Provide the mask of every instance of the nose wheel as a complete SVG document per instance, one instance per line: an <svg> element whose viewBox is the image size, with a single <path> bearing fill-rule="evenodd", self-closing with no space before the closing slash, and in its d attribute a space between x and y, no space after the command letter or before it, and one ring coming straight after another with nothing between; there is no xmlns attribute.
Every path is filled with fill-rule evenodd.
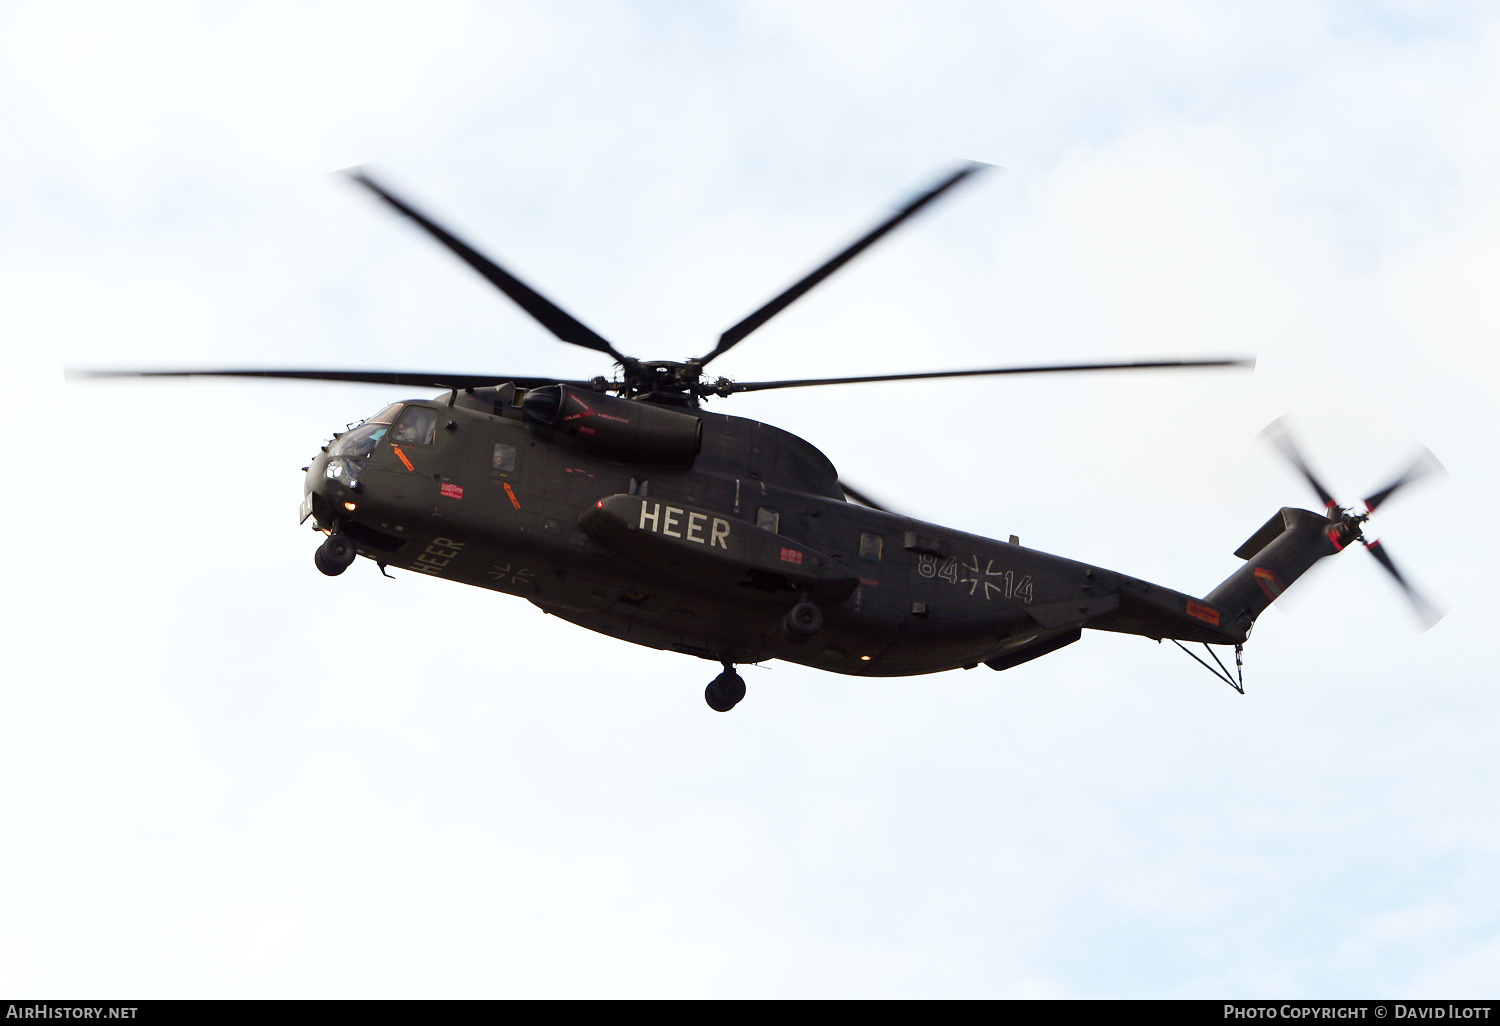
<svg viewBox="0 0 1500 1026"><path fill-rule="evenodd" d="M734 669L732 664L724 663L724 671L705 688L705 699L710 708L717 712L728 712L745 697L746 687L743 680Z"/></svg>
<svg viewBox="0 0 1500 1026"><path fill-rule="evenodd" d="M315 565L319 571L328 576L336 576L344 572L355 560L357 553L353 541L341 534L333 533L315 550L314 557Z"/></svg>

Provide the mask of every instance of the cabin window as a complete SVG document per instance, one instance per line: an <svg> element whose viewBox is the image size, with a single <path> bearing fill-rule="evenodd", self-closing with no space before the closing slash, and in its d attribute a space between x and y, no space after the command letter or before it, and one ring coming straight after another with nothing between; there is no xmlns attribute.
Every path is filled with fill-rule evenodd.
<svg viewBox="0 0 1500 1026"><path fill-rule="evenodd" d="M883 539L878 534L862 533L860 538L859 553L861 558L872 561L880 561L882 557Z"/></svg>
<svg viewBox="0 0 1500 1026"><path fill-rule="evenodd" d="M774 533L779 533L779 512L770 508L762 507L757 510L756 523L758 527L768 530Z"/></svg>
<svg viewBox="0 0 1500 1026"><path fill-rule="evenodd" d="M394 443L409 445L431 445L434 441L437 412L430 408L410 405L403 413L391 436Z"/></svg>
<svg viewBox="0 0 1500 1026"><path fill-rule="evenodd" d="M514 446L503 443L496 443L493 448L492 467L493 471L505 474L515 471L517 463L517 451Z"/></svg>

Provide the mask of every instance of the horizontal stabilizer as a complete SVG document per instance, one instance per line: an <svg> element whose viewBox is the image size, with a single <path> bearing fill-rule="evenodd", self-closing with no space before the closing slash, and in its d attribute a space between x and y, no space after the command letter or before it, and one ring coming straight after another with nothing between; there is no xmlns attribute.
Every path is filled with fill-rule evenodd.
<svg viewBox="0 0 1500 1026"><path fill-rule="evenodd" d="M1243 560L1249 560L1263 550L1293 524L1294 520L1291 514L1304 512L1289 508L1284 508L1273 516L1234 552L1235 556Z"/></svg>

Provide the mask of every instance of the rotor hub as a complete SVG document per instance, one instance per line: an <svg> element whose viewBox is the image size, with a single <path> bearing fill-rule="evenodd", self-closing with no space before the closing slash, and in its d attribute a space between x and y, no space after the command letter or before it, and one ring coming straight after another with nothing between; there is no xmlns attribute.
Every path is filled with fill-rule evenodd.
<svg viewBox="0 0 1500 1026"><path fill-rule="evenodd" d="M703 370L703 360L675 361L642 361L628 358L620 363L622 380L608 384L607 388L626 398L644 398L695 406L700 397L712 394L729 394L721 390L730 383L725 378L705 387L700 383Z"/></svg>
<svg viewBox="0 0 1500 1026"><path fill-rule="evenodd" d="M1369 513L1355 514L1348 508L1334 508L1329 513L1330 525L1326 534L1338 551L1353 543L1366 541L1363 534L1363 525L1369 518Z"/></svg>

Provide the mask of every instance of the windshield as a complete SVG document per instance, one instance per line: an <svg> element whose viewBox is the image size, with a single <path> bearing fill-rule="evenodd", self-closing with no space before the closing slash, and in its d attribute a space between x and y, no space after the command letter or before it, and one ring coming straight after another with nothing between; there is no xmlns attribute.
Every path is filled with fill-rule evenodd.
<svg viewBox="0 0 1500 1026"><path fill-rule="evenodd" d="M369 421L338 438L329 448L329 455L362 458L368 457L374 450L389 430L389 425Z"/></svg>
<svg viewBox="0 0 1500 1026"><path fill-rule="evenodd" d="M355 458L364 458L369 456L388 432L390 426L396 419L405 404L399 403L389 406L365 421L358 427L337 438L328 451L330 456L343 456Z"/></svg>

